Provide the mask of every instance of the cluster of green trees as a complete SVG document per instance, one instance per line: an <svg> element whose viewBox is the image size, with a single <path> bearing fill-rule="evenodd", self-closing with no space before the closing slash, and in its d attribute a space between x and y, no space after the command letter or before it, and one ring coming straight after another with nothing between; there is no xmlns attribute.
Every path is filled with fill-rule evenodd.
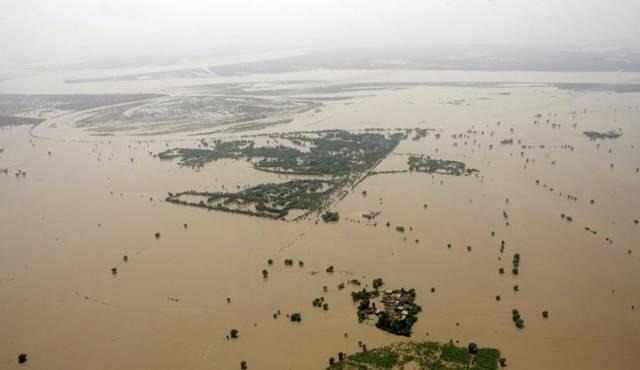
<svg viewBox="0 0 640 370"><path fill-rule="evenodd" d="M402 294L404 301L402 304L404 308L408 312L404 318L395 318L385 311L381 312L378 318L376 325L378 328L393 334L410 337L412 328L417 320L417 314L422 310L420 306L415 303L416 294L414 288L407 291L401 289Z"/></svg>
<svg viewBox="0 0 640 370"><path fill-rule="evenodd" d="M287 216L292 209L311 211L318 210L324 206L340 183L334 180L329 181L319 180L293 180L289 182L262 184L234 193L220 192L205 192L187 191L174 194L170 193L165 200L172 203L194 206L225 212L237 213L268 218L281 219ZM185 201L180 198L184 195L202 197L206 197L207 201L203 200L197 203ZM255 210L239 208L253 205Z"/></svg>
<svg viewBox="0 0 640 370"><path fill-rule="evenodd" d="M520 254L519 253L515 253L513 257L512 263L513 267L512 271L513 275L518 275L519 273L520 258Z"/></svg>
<svg viewBox="0 0 640 370"><path fill-rule="evenodd" d="M332 222L336 222L338 221L340 217L338 212L335 212L327 211L323 213L322 216L323 221L327 223Z"/></svg>
<svg viewBox="0 0 640 370"><path fill-rule="evenodd" d="M457 161L450 160L434 159L429 156L410 155L408 159L409 170L413 171L431 173L437 173L457 176L474 174L480 172L476 169L467 168L465 163Z"/></svg>
<svg viewBox="0 0 640 370"><path fill-rule="evenodd" d="M359 291L355 291L351 292L351 296L354 302L360 301L364 299L368 299L378 297L380 293L376 290L372 291L367 291L367 290L363 288L363 289Z"/></svg>
<svg viewBox="0 0 640 370"><path fill-rule="evenodd" d="M333 265L331 265L326 268L326 272L331 273L332 273L336 270L335 269Z"/></svg>
<svg viewBox="0 0 640 370"><path fill-rule="evenodd" d="M592 140L601 139L616 139L623 135L622 134L622 133L617 132L612 130L613 131L605 132L587 131L583 132L583 134Z"/></svg>
<svg viewBox="0 0 640 370"><path fill-rule="evenodd" d="M372 284L373 288L377 290L378 288L382 287L384 283L382 278L375 278L374 280L373 278Z"/></svg>
<svg viewBox="0 0 640 370"><path fill-rule="evenodd" d="M315 298L312 303L313 306L316 307L322 307L323 309L323 310L327 311L329 307L328 302L327 304L324 300L324 297L318 297L320 298Z"/></svg>
<svg viewBox="0 0 640 370"><path fill-rule="evenodd" d="M418 364L421 369L441 369L460 370L464 369L483 370L497 370L499 366L506 366L506 359L502 357L499 350L491 348L484 348L472 343L466 348L457 346L451 341L447 343L403 341L389 346L369 349L365 345L361 345L361 351L353 354L338 354L337 358L330 357L328 370L396 369L406 368L408 364L413 363Z"/></svg>
<svg viewBox="0 0 640 370"><path fill-rule="evenodd" d="M213 193L188 191L169 195L165 200L176 204L196 206L213 210L279 219L286 217L291 209L314 211L322 209L334 192L357 179L354 175L367 172L394 149L403 137L401 133L388 134L367 132L363 133L353 133L341 130L332 130L310 133L290 133L269 135L275 140L289 140L310 149L302 151L296 148L282 145L258 147L253 140L215 141L212 148L178 148L167 150L157 155L161 159L179 159L179 165L200 168L210 162L225 158L238 160L243 159L249 160L257 170L269 172L299 175L312 175L331 176L331 180L295 180L283 183L260 185L234 193L219 192ZM181 195L192 195L206 197L207 201L191 202L180 199ZM327 222L333 222L339 219L337 212L328 212L322 218ZM254 209L247 209L246 205L253 205Z"/></svg>
<svg viewBox="0 0 640 370"><path fill-rule="evenodd" d="M523 320L519 311L520 310L514 309L512 311L512 319L514 323L517 328L522 329L524 328L524 320Z"/></svg>
<svg viewBox="0 0 640 370"><path fill-rule="evenodd" d="M270 172L305 175L321 175L342 176L357 172L362 172L371 168L375 163L388 155L397 145L404 135L398 133L388 135L377 133L353 133L342 130L317 131L313 134L305 133L286 133L270 135L274 139L285 139L309 147L309 151L301 151L296 148L282 145L257 147L254 141L250 140L225 141L219 140L215 141L213 148L201 149L178 148L168 150L158 154L159 159L180 159L179 165L200 168L210 162L225 158L236 159L244 158L250 160L257 159L254 163L255 169Z"/></svg>

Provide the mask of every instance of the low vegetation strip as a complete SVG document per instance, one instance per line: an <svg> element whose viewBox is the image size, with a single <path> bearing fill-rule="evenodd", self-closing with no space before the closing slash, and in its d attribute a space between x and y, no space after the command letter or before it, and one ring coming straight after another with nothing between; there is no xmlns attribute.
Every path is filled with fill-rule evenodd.
<svg viewBox="0 0 640 370"><path fill-rule="evenodd" d="M506 366L506 360L500 356L500 351L492 348L481 348L473 343L469 344L468 348L460 347L451 342L445 344L427 341L429 342L406 342L394 344L389 346L372 349L367 349L365 345L361 347L363 351L348 355L340 353L337 359L334 357L330 358L328 370L370 370L403 369L407 367L412 369L431 370L495 370L502 366Z"/></svg>
<svg viewBox="0 0 640 370"><path fill-rule="evenodd" d="M322 180L295 180L282 183L263 184L233 193L188 191L174 194L170 193L165 200L172 203L200 207L207 209L277 219L284 219L291 210L300 210L308 212L320 210L327 202L336 189L336 183Z"/></svg>
<svg viewBox="0 0 640 370"><path fill-rule="evenodd" d="M444 174L457 176L474 174L479 172L477 169L467 168L465 163L452 160L434 159L428 156L409 155L408 162L409 170L419 172Z"/></svg>

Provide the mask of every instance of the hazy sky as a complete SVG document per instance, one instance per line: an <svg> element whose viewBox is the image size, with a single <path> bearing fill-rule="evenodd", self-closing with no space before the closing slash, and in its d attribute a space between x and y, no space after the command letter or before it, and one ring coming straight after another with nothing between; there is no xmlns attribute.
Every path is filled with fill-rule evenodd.
<svg viewBox="0 0 640 370"><path fill-rule="evenodd" d="M268 48L288 48L363 45L499 44L532 42L574 44L597 44L611 46L640 46L640 0L345 0L29 0L0 0L0 53L5 62L30 58L44 62L70 60L74 58L92 59L98 57L137 53L207 49L223 52L253 47Z"/></svg>

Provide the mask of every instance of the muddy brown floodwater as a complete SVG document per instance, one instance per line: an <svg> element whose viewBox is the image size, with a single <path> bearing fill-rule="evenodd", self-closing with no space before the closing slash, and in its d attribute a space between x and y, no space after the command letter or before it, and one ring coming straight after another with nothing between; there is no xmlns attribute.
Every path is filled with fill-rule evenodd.
<svg viewBox="0 0 640 370"><path fill-rule="evenodd" d="M565 90L538 84L511 84L498 87L422 86L348 94L352 99L325 101L322 110L302 112L287 124L243 134L302 130L429 127L437 130L414 142L410 134L375 171L405 170L408 153L462 161L481 172L476 176L451 176L421 173L380 174L368 177L331 208L341 214L339 223L325 224L316 216L294 223L203 210L164 202L167 191L228 191L261 183L285 181L287 176L258 172L244 161L221 160L196 171L150 156L171 147L196 147L201 137L182 135L96 137L59 117L33 128L23 125L0 130L0 167L9 173L0 173L0 369L17 368L16 355L28 352L27 368L52 370L119 369L237 369L243 359L251 369L323 369L337 352L357 353L359 340L371 348L406 339L357 322L355 306L349 294L354 287L338 290L337 284L356 278L370 285L373 278L382 277L387 287L415 288L421 309L411 340L472 342L501 350L511 369L640 369L640 226L634 223L640 212L640 93ZM278 78L390 81L417 80L540 82L584 81L584 74L466 73L355 72L298 73ZM619 130L624 134L618 139L591 141L581 132ZM600 74L589 78L612 82L639 82L640 76ZM525 321L525 329L516 329L510 316L517 307ZM518 277L511 274L513 253L522 255ZM312 307L312 299L324 295L329 311ZM291 323L284 315L300 311L302 323ZM361 217L371 211L380 212L374 224ZM239 330L239 339L225 340L230 329ZM284 267L284 258L294 258L294 267ZM336 266L333 274L324 271L328 265ZM513 138L513 144L500 144L500 140ZM397 225L405 226L405 233L395 231ZM269 269L267 280L260 272Z"/></svg>

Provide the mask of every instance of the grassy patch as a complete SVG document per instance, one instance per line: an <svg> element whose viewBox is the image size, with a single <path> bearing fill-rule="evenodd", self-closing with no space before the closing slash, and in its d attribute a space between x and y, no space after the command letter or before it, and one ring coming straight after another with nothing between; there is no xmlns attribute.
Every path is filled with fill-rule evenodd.
<svg viewBox="0 0 640 370"><path fill-rule="evenodd" d="M337 361L328 367L329 370L371 370L402 369L407 363L414 363L418 365L419 369L430 370L498 370L500 353L497 349L485 348L480 348L476 354L472 355L467 348L459 347L452 343L443 344L435 342L402 342L379 348L348 355L341 361Z"/></svg>

